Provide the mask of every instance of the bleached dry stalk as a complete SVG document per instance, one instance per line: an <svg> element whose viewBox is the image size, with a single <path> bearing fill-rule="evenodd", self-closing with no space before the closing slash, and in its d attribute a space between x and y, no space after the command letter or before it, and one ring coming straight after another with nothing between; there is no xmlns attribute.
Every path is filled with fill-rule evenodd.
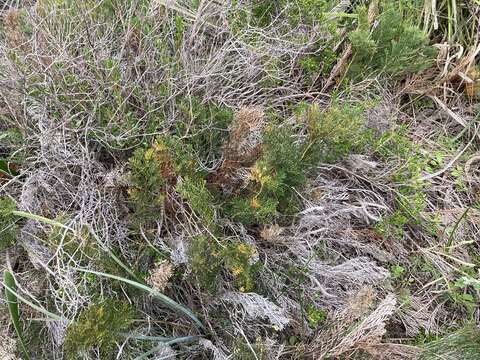
<svg viewBox="0 0 480 360"><path fill-rule="evenodd" d="M290 321L284 309L281 308L275 304L261 296L255 293L248 293L231 292L224 294L221 298L221 300L235 305L240 312L245 314L246 318L254 320L257 319L268 319L269 322L280 330L282 330Z"/></svg>

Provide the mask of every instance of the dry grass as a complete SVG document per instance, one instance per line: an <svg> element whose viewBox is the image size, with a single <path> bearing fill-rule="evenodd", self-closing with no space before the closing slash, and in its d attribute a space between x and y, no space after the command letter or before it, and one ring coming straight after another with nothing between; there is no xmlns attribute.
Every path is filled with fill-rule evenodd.
<svg viewBox="0 0 480 360"><path fill-rule="evenodd" d="M433 9L429 0L418 19L439 51L435 64L425 71L394 80L379 72L355 82L347 77L352 54L347 31L356 25L356 12L349 1L333 2L328 16L334 35L318 20L295 22L296 1L289 1L265 27L235 16L252 7L250 2L180 1L123 1L81 2L62 7L62 2L43 0L36 2L11 1L1 5L0 70L0 153L20 174L0 173L0 197L14 201L17 209L62 223L62 227L30 219L0 217L0 236L17 225L16 241L1 248L0 265L14 271L19 295L72 323L88 305L117 297L135 309L134 327L117 338L108 356L118 359L137 359L163 341L166 345L153 355L186 359L303 359L336 358L409 359L421 354L424 344L469 324L480 325L479 289L459 282L464 277L479 281L480 193L478 99L478 35L466 31L479 25L479 5L472 1L457 6L459 20L455 32L443 21L446 8ZM263 135L271 129L292 127L293 144L302 144L306 137L306 120L299 110L306 102L323 111L335 104L364 108L366 146L355 148L338 161L316 164L306 172L305 186L291 190L298 205L294 212L266 224L242 225L221 212L224 200L250 189L256 162L264 155ZM158 186L163 206L152 215L154 220L133 226L131 197L132 171L128 161L136 149L158 151L156 160L165 165L157 175L166 182ZM40 359L67 358L63 348L67 322L48 319L26 304L20 306L29 350ZM204 332L153 298L123 283L78 272L78 267L145 283L194 311L205 326ZM194 177L182 169L190 169L192 163L214 201L206 205L215 225L206 224L201 208L180 194L178 187ZM210 252L204 268L217 270L209 281L217 286L213 293L194 280L209 273L193 267L191 250L200 237ZM4 334L0 347L1 358L15 359L15 344L8 318L0 319ZM322 59L331 46L336 59L326 71L308 72L300 60L310 57ZM218 266L231 244L241 244L232 265ZM179 148L157 148L160 140L173 134L181 141ZM229 124L221 123L212 104L234 113ZM236 284L240 273L256 284L244 294ZM371 4L368 31L375 30L378 1ZM76 358L95 359L104 356L97 347ZM170 342L174 337L195 336L194 341ZM186 160L182 156L192 145L193 149ZM198 99L200 112L193 104Z"/></svg>

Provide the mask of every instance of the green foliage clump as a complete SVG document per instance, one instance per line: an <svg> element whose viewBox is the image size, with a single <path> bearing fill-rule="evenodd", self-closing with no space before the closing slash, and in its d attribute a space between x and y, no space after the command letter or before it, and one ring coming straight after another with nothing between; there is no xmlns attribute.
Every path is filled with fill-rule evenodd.
<svg viewBox="0 0 480 360"><path fill-rule="evenodd" d="M294 187L304 185L305 177L301 160L301 146L295 142L291 127L285 128L268 128L264 135L263 144L263 155L251 169L249 179L250 187L244 193L242 197L231 199L227 206L227 214L232 218L245 224L266 223L271 221L276 215L278 210L285 212L293 205L292 198Z"/></svg>
<svg viewBox="0 0 480 360"><path fill-rule="evenodd" d="M277 209L278 201L265 195L261 196L254 196L250 198L246 197L239 197L231 199L225 209L226 215L235 220L243 224L248 225L256 224L257 223L262 224L271 222L277 214Z"/></svg>
<svg viewBox="0 0 480 360"><path fill-rule="evenodd" d="M191 155L192 151L191 147L187 144L183 144L178 138L171 136L166 136L157 139L150 148L145 148L137 149L129 160L130 179L130 187L128 191L131 207L136 221L140 224L155 220L163 207L167 185L175 185L178 176L189 177L196 177L201 176L194 170L197 163ZM189 187L196 186L191 182L194 180L185 180ZM187 189L183 189L186 185L182 185L178 188L183 190L185 196Z"/></svg>
<svg viewBox="0 0 480 360"><path fill-rule="evenodd" d="M251 12L251 21L252 25L259 27L266 27L272 23L275 13L276 7L274 2L270 0L266 1L262 1L258 3L253 5Z"/></svg>
<svg viewBox="0 0 480 360"><path fill-rule="evenodd" d="M449 289L447 294L448 296L447 298L452 306L453 309L462 311L466 315L465 318L472 320L477 307L478 301L475 297L475 295L473 295L465 289L461 289L460 287L454 286Z"/></svg>
<svg viewBox="0 0 480 360"><path fill-rule="evenodd" d="M278 1L272 0L262 0L253 4L251 8L249 16L246 17L251 26L262 27L268 27L279 15L283 15L291 26L320 24L323 25L327 22L326 12L331 9L334 3L330 0L297 0L293 3L288 0L282 0Z"/></svg>
<svg viewBox="0 0 480 360"><path fill-rule="evenodd" d="M34 19L39 27L45 27L52 36L44 39L40 50L54 57L55 49L58 43L65 43L64 51L66 55L49 66L47 72L50 76L50 81L46 82L36 73L29 70L31 62L19 56L14 57L25 77L25 90L32 98L48 104L49 113L59 118L67 114L71 121L70 126L78 128L88 127L88 137L102 144L116 149L137 146L143 141L150 140L152 133L158 133L164 122L164 110L170 94L170 74L179 72L178 49L178 41L163 41L163 35L172 28L170 23L162 20L171 14L160 12L161 20L151 15L151 0L131 1L70 1L42 0L37 2L36 10L38 15ZM70 31L79 26L78 21L80 15L83 25L96 24L96 30L87 42L82 32ZM149 71L145 58L152 56L155 60L151 62L162 68L162 75L145 79L145 73ZM112 39L106 51L99 52L97 47L92 48L92 44L106 37ZM178 37L183 38L182 21L176 21ZM70 62L75 58L81 60L83 65L81 71ZM134 65L129 59L137 55L139 59ZM124 23L130 24L128 34L125 33ZM94 119L86 126L87 118ZM125 39L121 47L118 39Z"/></svg>
<svg viewBox="0 0 480 360"><path fill-rule="evenodd" d="M232 110L224 106L218 105L212 102L202 103L199 98L195 97L181 98L178 105L180 121L177 121L175 127L175 133L182 139L183 143L188 145L191 149L191 154L202 162L209 162L217 159L220 155L222 145L228 134L227 130L233 118L233 114Z"/></svg>
<svg viewBox="0 0 480 360"><path fill-rule="evenodd" d="M111 351L116 341L121 340L122 333L128 329L133 321L134 313L129 304L120 301L112 300L107 300L99 304L93 304L89 306L81 312L77 320L68 326L64 344L64 348L67 359L77 359L80 353L88 351L97 348L100 352L103 359L113 355Z"/></svg>
<svg viewBox="0 0 480 360"><path fill-rule="evenodd" d="M216 291L217 279L220 274L221 266L221 251L220 246L215 239L208 236L200 235L193 238L188 249L189 263L192 270L192 274L197 281L200 287L210 292Z"/></svg>
<svg viewBox="0 0 480 360"><path fill-rule="evenodd" d="M176 136L165 136L157 139L153 146L154 150L160 153L160 156L168 160L168 177L181 176L185 177L190 176L194 177L203 175L198 169L198 161L194 158L195 151L192 145L183 139Z"/></svg>
<svg viewBox="0 0 480 360"><path fill-rule="evenodd" d="M147 223L156 219L163 206L165 192L166 178L168 167L168 160L165 149L156 146L146 149L137 149L129 160L130 178L130 187L128 190L130 205L132 209L135 223L140 224Z"/></svg>
<svg viewBox="0 0 480 360"><path fill-rule="evenodd" d="M364 121L361 113L362 107L342 107L335 105L323 113L315 104L306 109L300 117L305 121L297 126L267 127L263 136L262 155L250 170L248 187L240 196L227 201L226 214L233 219L247 225L268 223L280 214L285 215L293 215L298 209L298 202L295 196L295 190L304 186L309 171L320 162L332 162L363 146L369 138L363 128ZM303 141L299 140L297 133L303 126L306 135Z"/></svg>
<svg viewBox="0 0 480 360"><path fill-rule="evenodd" d="M328 75L336 59L336 55L334 51L328 47L320 50L320 55L311 55L303 58L299 60L298 64L305 74L303 82L304 81L305 85L310 86L314 85L314 83L318 81L320 75Z"/></svg>
<svg viewBox="0 0 480 360"><path fill-rule="evenodd" d="M395 200L396 210L375 226L384 235L388 235L394 238L402 238L406 226L411 225L422 226L423 230L436 237L440 232L438 221L434 216L424 215L428 205L426 192L429 183L424 177L444 167L444 160L454 152L452 147L443 148L452 141L437 137L435 144L443 146L439 151L435 149L426 151L410 139L406 126L401 126L386 132L373 143L373 153L384 161L398 164L391 176L391 180L396 186L397 192ZM461 170L453 168L452 173L457 183L461 183Z"/></svg>
<svg viewBox="0 0 480 360"><path fill-rule="evenodd" d="M196 179L191 177L185 177L176 185L176 190L188 204L193 212L201 219L203 224L209 229L213 229L215 217L214 198L206 187L206 182L201 178Z"/></svg>
<svg viewBox="0 0 480 360"><path fill-rule="evenodd" d="M376 24L371 32L368 22L367 10L365 6L360 7L358 11L358 28L349 34L354 56L349 71L349 77L354 78L359 78L364 75L375 72L382 72L390 76L398 77L424 70L433 63L436 53L435 49L428 44L428 37L422 30L413 24L406 14L402 14L395 2L387 2L382 8Z"/></svg>
<svg viewBox="0 0 480 360"><path fill-rule="evenodd" d="M392 279L397 279L402 278L405 272L405 268L402 266L398 264L393 264L390 268L390 272Z"/></svg>
<svg viewBox="0 0 480 360"><path fill-rule="evenodd" d="M312 304L308 304L306 308L306 316L308 323L311 328L315 328L319 325L325 322L325 321L327 317L327 313L325 309L319 308L318 308Z"/></svg>
<svg viewBox="0 0 480 360"><path fill-rule="evenodd" d="M305 24L323 24L327 23L327 16L325 13L329 11L333 6L334 2L330 0L296 0L292 7L291 2L283 0L283 6L288 6L287 16L289 21L292 25Z"/></svg>
<svg viewBox="0 0 480 360"><path fill-rule="evenodd" d="M15 243L16 239L17 229L15 218L12 214L12 211L16 210L16 205L14 201L9 198L5 197L1 197L0 200L0 251L4 250Z"/></svg>
<svg viewBox="0 0 480 360"><path fill-rule="evenodd" d="M249 30L253 27L265 29L272 26L284 33L285 38L292 42L299 44L312 41L312 45L309 49L309 55L300 59L298 64L305 74L301 79L305 86L311 86L313 81L316 81L319 74L329 74L337 58L335 48L340 38L339 24L344 19L333 16L328 12L336 5L336 1L328 0L297 0L293 2L289 0L260 0L250 4L238 1L233 1L233 6L230 15L230 26L232 33L243 38L254 46L263 40ZM271 57L264 63L265 77L259 81L263 86L278 86L282 84L281 75L275 72L287 65L280 59ZM307 36L296 29L308 27L312 34Z"/></svg>
<svg viewBox="0 0 480 360"><path fill-rule="evenodd" d="M253 261L255 253L253 248L247 244L242 242L230 242L222 252L222 256L224 260L225 267L230 271L234 278L234 284L237 289L242 292L248 292L253 290L254 286L254 277L259 268L258 263Z"/></svg>
<svg viewBox="0 0 480 360"><path fill-rule="evenodd" d="M307 138L303 147L301 157L308 165L313 166L321 162L333 162L354 151L361 150L370 140L369 132L364 127L364 119L362 114L364 110L365 105L361 104L357 105L343 105L333 104L328 110L322 112L317 105L311 105L305 112L304 116L307 129Z"/></svg>
<svg viewBox="0 0 480 360"><path fill-rule="evenodd" d="M259 269L259 264L254 259L255 252L253 248L247 244L239 242L225 242L208 236L200 235L193 238L188 249L189 263L192 269L192 273L201 288L213 293L216 289L217 280L221 273L222 269L226 269L234 279L233 284L239 291L246 292L251 291L254 287L254 278L256 273Z"/></svg>
<svg viewBox="0 0 480 360"><path fill-rule="evenodd" d="M397 184L398 190L396 201L396 210L389 216L384 218L381 222L377 224L377 229L381 234L390 236L393 238L402 238L405 225L414 224L420 225L422 222L422 218L421 214L427 206L425 190L426 182L421 179L429 165L429 157L422 152L421 149L410 140L407 135L407 129L404 127L400 127L386 132L376 140L373 146L373 153L386 161L397 161L400 165L392 175L392 181ZM433 218L430 222L433 224Z"/></svg>
<svg viewBox="0 0 480 360"><path fill-rule="evenodd" d="M407 226L419 226L431 236L438 237L442 232L447 233L453 229L442 230L439 226L439 220L433 215L428 215L428 208L427 193L429 182L425 176L443 168L445 159L452 155L456 146L451 145L452 139L445 139L441 136L435 138L436 148L427 151L410 139L407 126L400 126L386 132L373 142L372 146L374 155L386 162L399 164L392 173L390 180L394 183L396 188L395 209L390 215L383 218L376 226L379 232L394 239L399 239L403 238ZM461 187L462 174L460 169L453 168L451 175Z"/></svg>

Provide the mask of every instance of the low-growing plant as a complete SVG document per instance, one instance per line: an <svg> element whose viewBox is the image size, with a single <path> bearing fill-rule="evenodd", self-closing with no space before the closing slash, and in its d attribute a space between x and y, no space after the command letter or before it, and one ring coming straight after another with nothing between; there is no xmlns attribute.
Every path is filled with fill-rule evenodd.
<svg viewBox="0 0 480 360"><path fill-rule="evenodd" d="M323 111L315 103L307 108L303 116L307 130L307 137L303 145L301 158L310 166L314 166L320 162L334 162L352 152L362 150L370 141L370 133L364 126L364 121L363 112L368 104L344 105L333 103L330 107Z"/></svg>
<svg viewBox="0 0 480 360"><path fill-rule="evenodd" d="M328 12L336 3L330 0L297 0L293 3L287 0L274 1L272 0L264 0L253 3L249 14L243 16L247 19L249 25L259 27L268 27L274 20L278 21L278 17L284 18L292 28L301 25L307 25L311 26L318 25L328 29L328 24L333 34L336 24L333 18Z"/></svg>
<svg viewBox="0 0 480 360"><path fill-rule="evenodd" d="M278 211L287 212L292 203L291 198L295 187L303 185L305 180L301 159L301 147L295 141L291 128L268 128L264 134L263 149L263 155L250 170L249 181L249 187L240 198L229 199L227 203L226 212L232 219L243 222L244 224L267 223L275 217Z"/></svg>
<svg viewBox="0 0 480 360"><path fill-rule="evenodd" d="M229 17L230 32L239 36L254 47L261 45L264 40L260 34L268 29L272 29L276 35L280 33L293 44L309 44L308 48L304 48L305 55L296 60L296 70L303 72L302 76L298 76L299 82L306 88L315 84L319 79L321 75L329 74L337 58L336 48L341 39L342 26L349 26L350 17L339 13L329 13L335 6L337 1L325 0L281 0L277 1L269 0L262 0L253 2L233 1ZM285 83L283 70L291 66L287 61L292 60L287 57L267 56L263 65L264 71L259 82L262 86L274 88Z"/></svg>
<svg viewBox="0 0 480 360"><path fill-rule="evenodd" d="M262 155L250 169L247 188L243 191L242 196L227 200L225 211L228 216L247 225L256 224L264 224L270 222L280 214L285 216L292 215L298 210L299 204L295 194L305 185L306 179L311 169L321 162L333 162L353 151L361 148L369 138L363 128L362 106L352 107L334 105L322 112L319 107L315 105L310 106L300 113L299 124L280 127L267 126L263 134L262 149ZM303 139L299 138L298 133L304 128L305 135Z"/></svg>
<svg viewBox="0 0 480 360"><path fill-rule="evenodd" d="M200 178L184 177L177 185L175 189L187 203L193 212L201 219L203 224L209 229L213 230L215 217L215 202L214 198L206 187L206 183L204 179Z"/></svg>
<svg viewBox="0 0 480 360"><path fill-rule="evenodd" d="M203 235L199 235L192 238L188 250L189 262L193 277L197 280L200 287L210 292L214 292L216 290L221 269L221 250L219 244L211 237Z"/></svg>
<svg viewBox="0 0 480 360"><path fill-rule="evenodd" d="M237 289L242 292L249 292L253 290L255 286L255 276L259 268L259 263L253 259L255 254L253 247L243 242L230 242L222 252L222 255L225 266L234 278L234 284Z"/></svg>
<svg viewBox="0 0 480 360"><path fill-rule="evenodd" d="M422 215L427 206L427 202L425 189L428 184L422 177L426 174L433 164L432 159L438 162L438 154L432 157L421 150L418 145L414 144L408 137L406 127L399 127L399 128L387 131L372 144L373 154L386 161L398 162L398 167L392 172L391 179L397 186L397 192L395 200L395 210L376 224L377 230L384 235L399 239L403 237L406 225L420 225L434 236L437 236L438 228L437 223L433 217L426 216Z"/></svg>
<svg viewBox="0 0 480 360"><path fill-rule="evenodd" d="M195 170L196 161L190 156L191 152L191 148L181 143L177 138L164 136L157 139L150 147L146 148L137 149L129 160L130 179L130 186L128 191L134 224L145 224L159 219L163 209L167 188L175 186L177 182L177 176L198 176ZM189 179L186 183L190 184Z"/></svg>
<svg viewBox="0 0 480 360"><path fill-rule="evenodd" d="M465 267L465 269L460 269L460 273L464 274L464 276L460 277L453 282L447 282L448 292L448 296L455 308L465 311L469 319L473 318L476 307L476 305L480 299L480 282L475 279L475 271L471 268Z"/></svg>
<svg viewBox="0 0 480 360"><path fill-rule="evenodd" d="M306 318L308 323L311 328L315 328L325 322L325 321L327 317L327 313L325 309L319 308L312 304L308 304L306 308Z"/></svg>
<svg viewBox="0 0 480 360"><path fill-rule="evenodd" d="M348 73L351 78L359 78L374 73L383 73L389 76L398 77L424 70L433 64L437 51L429 43L427 35L415 23L416 19L411 19L398 8L398 3L391 1L383 1L380 7L380 13L376 20L376 24L371 31L368 19L368 12L366 6L358 7L358 29L348 34L353 50L353 57Z"/></svg>
<svg viewBox="0 0 480 360"><path fill-rule="evenodd" d="M137 149L129 160L130 176L130 187L128 191L135 223L147 223L156 219L161 211L164 201L166 180L170 174L170 161L166 154L166 150L156 146L146 149Z"/></svg>
<svg viewBox="0 0 480 360"><path fill-rule="evenodd" d="M8 308L10 317L11 320L18 338L18 340L21 349L26 359L30 359L29 353L26 348L21 325L20 320L20 316L18 304L17 297L14 291L16 291L16 286L14 278L11 272L5 269L3 276L3 281L5 285L5 300L7 303Z"/></svg>
<svg viewBox="0 0 480 360"><path fill-rule="evenodd" d="M233 284L240 292L248 292L253 290L255 286L255 276L259 269L260 264L255 258L255 251L252 246L242 242L227 241L203 235L199 235L191 239L191 242L188 249L189 261L193 277L197 280L200 287L212 293L216 291L218 282L222 272L222 268L226 270L233 278Z"/></svg>
<svg viewBox="0 0 480 360"><path fill-rule="evenodd" d="M167 296L152 288L142 283L119 276L101 272L85 269L79 268L74 269L85 274L89 274L101 277L118 281L129 285L135 288L145 292L151 295L155 298L161 302L166 306L180 314L184 315L194 322L198 328L203 329L203 325L190 309L178 303Z"/></svg>
<svg viewBox="0 0 480 360"><path fill-rule="evenodd" d="M398 279L402 277L404 275L405 269L403 266L396 264L395 264L390 267L390 269L391 277L394 279Z"/></svg>
<svg viewBox="0 0 480 360"><path fill-rule="evenodd" d="M178 99L179 118L175 124L175 128L174 132L182 141L190 146L192 154L199 162L209 165L220 158L221 147L228 135L228 128L233 118L233 113L231 109L211 102L203 103L196 97Z"/></svg>
<svg viewBox="0 0 480 360"><path fill-rule="evenodd" d="M123 333L129 328L133 321L134 313L130 305L127 303L115 300L106 300L99 304L91 304L79 314L77 320L68 326L65 338L64 346L65 354L68 359L77 359L80 354L96 348L100 351L102 358L114 358L112 350L116 342L122 339Z"/></svg>

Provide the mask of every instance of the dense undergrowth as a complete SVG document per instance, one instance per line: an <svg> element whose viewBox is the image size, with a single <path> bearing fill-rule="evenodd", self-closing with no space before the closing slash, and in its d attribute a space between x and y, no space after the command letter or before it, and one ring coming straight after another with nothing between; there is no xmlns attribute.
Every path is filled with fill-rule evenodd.
<svg viewBox="0 0 480 360"><path fill-rule="evenodd" d="M1 359L438 359L476 359L480 351L480 277L480 167L478 37L479 5L477 1L382 0L360 1L321 0L195 1L131 0L76 1L68 0L7 1L0 10L0 263L4 272L0 351Z"/></svg>

